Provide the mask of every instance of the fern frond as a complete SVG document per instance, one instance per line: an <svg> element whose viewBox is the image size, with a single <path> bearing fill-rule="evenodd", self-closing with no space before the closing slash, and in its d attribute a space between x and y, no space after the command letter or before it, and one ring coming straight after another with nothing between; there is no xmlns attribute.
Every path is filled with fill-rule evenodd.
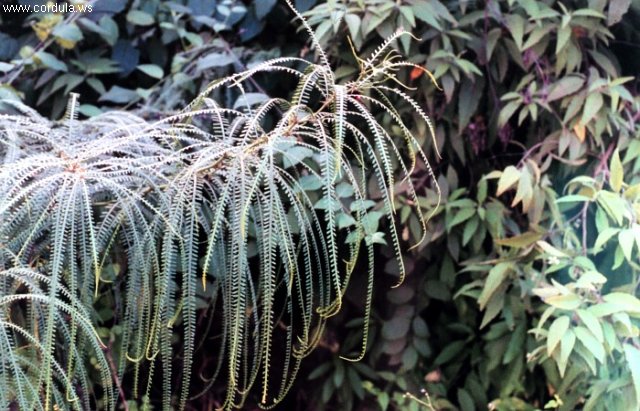
<svg viewBox="0 0 640 411"><path fill-rule="evenodd" d="M133 396L146 395L158 381L162 388L162 409L186 408L198 349L215 349L216 365L200 377L207 389L223 378L226 385L222 409L242 408L254 385L260 385L260 405L269 409L282 400L291 387L303 359L319 344L327 319L339 312L358 263L366 259L367 298L365 302L362 348L352 361L362 359L366 350L374 282L374 240L382 235L371 221L381 215L403 278L402 247L395 225L396 191L401 189L418 204L411 175L418 161L424 162L439 194L433 171L422 148L391 101L404 100L428 126L435 143L435 135L429 118L414 99L395 87L397 70L413 66L389 49L396 38L407 33L395 33L367 59L359 59L361 76L345 84L337 84L328 60L304 19L296 12L321 60L318 65L298 58L279 57L212 83L180 112L150 123L130 113L110 112L82 121L76 119L77 96L72 96L63 123L51 122L19 103L7 103L8 113L0 115L0 334L0 367L11 371L11 377L0 372L0 407L16 403L22 408L47 408L66 401L69 409L91 407L88 354L98 357L108 409L116 407L112 379L131 375ZM94 303L112 293L118 299L113 321L122 329L113 376L93 328L98 324ZM288 98L269 98L254 105L248 98L255 76L262 72L291 76L298 84ZM220 91L239 97L237 108L225 108L212 97ZM383 115L401 130L401 139L394 139L379 116ZM202 339L196 318L201 308L209 315ZM206 339L210 329L216 329L220 342L211 348ZM370 188L376 186L381 203L372 210ZM416 214L424 229L428 220L416 204ZM282 351L284 362L273 364L274 350ZM11 310L26 310L28 315L17 318ZM176 372L176 357L182 361L181 371ZM210 298L200 305L203 293ZM173 343L177 333L182 345Z"/></svg>

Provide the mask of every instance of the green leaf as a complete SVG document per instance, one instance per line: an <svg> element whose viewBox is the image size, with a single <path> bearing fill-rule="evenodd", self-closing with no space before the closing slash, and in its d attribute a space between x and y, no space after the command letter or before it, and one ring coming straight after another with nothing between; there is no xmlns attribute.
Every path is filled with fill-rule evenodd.
<svg viewBox="0 0 640 411"><path fill-rule="evenodd" d="M87 117L92 117L97 115L102 114L102 110L97 107L93 105L85 104L81 104L78 109L81 114Z"/></svg>
<svg viewBox="0 0 640 411"><path fill-rule="evenodd" d="M364 399L365 393L363 387L363 382L360 376L356 371L355 367L347 367L347 375L349 382L350 386L356 395L360 400Z"/></svg>
<svg viewBox="0 0 640 411"><path fill-rule="evenodd" d="M384 322L381 332L383 338L387 340L395 340L404 337L408 334L411 325L411 321L410 319L398 316L391 319L391 320Z"/></svg>
<svg viewBox="0 0 640 411"><path fill-rule="evenodd" d="M509 189L519 180L520 176L520 171L516 167L512 166L508 166L502 173L498 182L498 186L496 194L498 196L505 192L505 191Z"/></svg>
<svg viewBox="0 0 640 411"><path fill-rule="evenodd" d="M630 294L621 292L613 292L604 296L603 299L604 301L615 305L619 307L625 311L629 313L640 314L640 300L634 296Z"/></svg>
<svg viewBox="0 0 640 411"><path fill-rule="evenodd" d="M99 24L100 28L104 31L101 34L102 37L109 45L114 46L117 41L119 37L119 31L117 23L109 16L106 15L100 18Z"/></svg>
<svg viewBox="0 0 640 411"><path fill-rule="evenodd" d="M589 50L589 53L596 63L599 66L610 76L613 78L618 78L619 76L616 68L609 58L605 55L601 53L594 50Z"/></svg>
<svg viewBox="0 0 640 411"><path fill-rule="evenodd" d="M632 261L632 255L633 247L635 243L635 232L631 229L626 229L621 231L620 231L618 235L619 245L627 261Z"/></svg>
<svg viewBox="0 0 640 411"><path fill-rule="evenodd" d="M416 18L426 23L437 30L441 30L442 28L437 18L438 14L436 13L432 4L430 1L422 0L418 0L413 2L413 12Z"/></svg>
<svg viewBox="0 0 640 411"><path fill-rule="evenodd" d="M489 299L485 309L483 317L479 328L482 329L501 313L504 307L505 298L504 294L506 289L506 284L502 283Z"/></svg>
<svg viewBox="0 0 640 411"><path fill-rule="evenodd" d="M307 379L309 380L313 380L318 378L325 374L330 368L331 366L331 362L324 362L313 370L308 376Z"/></svg>
<svg viewBox="0 0 640 411"><path fill-rule="evenodd" d="M341 213L337 215L336 219L336 223L338 228L344 228L352 226L356 224L356 221L351 215L347 214Z"/></svg>
<svg viewBox="0 0 640 411"><path fill-rule="evenodd" d="M423 319L419 317L415 317L412 323L413 327L414 334L419 337L425 338L429 335L428 327L426 323Z"/></svg>
<svg viewBox="0 0 640 411"><path fill-rule="evenodd" d="M594 336L587 328L580 326L574 328L574 330L578 339L587 349L600 363L604 363L606 354L604 348L603 344L597 340Z"/></svg>
<svg viewBox="0 0 640 411"><path fill-rule="evenodd" d="M568 195L558 198L555 202L558 204L569 203L578 202L582 202L591 201L591 198L583 195L578 195L574 194L572 195Z"/></svg>
<svg viewBox="0 0 640 411"><path fill-rule="evenodd" d="M143 72L149 76L158 79L162 79L164 75L162 68L156 65L152 64L145 64L137 66L137 69Z"/></svg>
<svg viewBox="0 0 640 411"><path fill-rule="evenodd" d="M621 190L624 178L624 172L622 164L620 159L619 152L618 148L616 148L611 157L610 166L610 173L609 182L613 190L618 193Z"/></svg>
<svg viewBox="0 0 640 411"><path fill-rule="evenodd" d="M596 271L591 270L586 272L581 275L575 285L578 288L585 288L593 291L595 285L601 285L607 282L607 278L603 275Z"/></svg>
<svg viewBox="0 0 640 411"><path fill-rule="evenodd" d="M488 184L486 178L482 178L478 183L477 188L477 195L476 197L478 204L483 204L487 197Z"/></svg>
<svg viewBox="0 0 640 411"><path fill-rule="evenodd" d="M624 311L624 308L618 305L611 303L598 303L587 308L588 311L598 318L610 315L619 312Z"/></svg>
<svg viewBox="0 0 640 411"><path fill-rule="evenodd" d="M518 322L516 327L512 330L510 339L507 347L502 358L502 364L510 364L515 360L519 360L524 353L527 334L526 331L528 325L524 322Z"/></svg>
<svg viewBox="0 0 640 411"><path fill-rule="evenodd" d="M513 270L513 263L507 262L500 262L490 270L482 291L478 299L478 302L482 311L492 295L507 277L509 273Z"/></svg>
<svg viewBox="0 0 640 411"><path fill-rule="evenodd" d="M360 221L364 229L366 234L372 234L378 231L380 220L383 216L382 212L376 211L369 211L366 215L362 217L361 221Z"/></svg>
<svg viewBox="0 0 640 411"><path fill-rule="evenodd" d="M537 232L529 231L519 235L508 238L502 239L494 239L494 243L496 244L510 247L521 248L527 247L532 244L536 242L542 238L543 234Z"/></svg>
<svg viewBox="0 0 640 411"><path fill-rule="evenodd" d="M567 310L574 310L580 306L582 301L577 295L573 294L567 294L563 295L551 296L544 299L545 303L554 307Z"/></svg>
<svg viewBox="0 0 640 411"><path fill-rule="evenodd" d="M580 319L596 338L600 342L604 342L604 338L602 328L599 321L591 312L584 310L578 309L577 312L578 316Z"/></svg>
<svg viewBox="0 0 640 411"><path fill-rule="evenodd" d="M345 374L345 369L343 363L339 362L336 367L335 371L333 374L333 381L334 385L336 388L340 388L344 380Z"/></svg>
<svg viewBox="0 0 640 411"><path fill-rule="evenodd" d="M603 190L598 192L597 199L598 202L610 217L613 218L618 225L622 225L624 219L627 202L622 199L618 194L609 191Z"/></svg>
<svg viewBox="0 0 640 411"><path fill-rule="evenodd" d="M553 85L550 92L547 96L547 102L551 102L572 94L578 91L584 86L585 80L584 78L576 75L569 75L562 78L555 83Z"/></svg>
<svg viewBox="0 0 640 411"><path fill-rule="evenodd" d="M442 365L457 357L464 349L466 345L466 341L459 340L448 344L439 354L434 361L435 365Z"/></svg>
<svg viewBox="0 0 640 411"><path fill-rule="evenodd" d="M143 11L137 10L130 10L127 14L126 18L128 22L129 22L135 25L144 26L148 26L153 24L154 20L153 16Z"/></svg>
<svg viewBox="0 0 640 411"><path fill-rule="evenodd" d="M469 219L476 214L476 208L462 208L458 210L453 210L449 211L454 215L452 219L447 222L446 226L447 232L450 232L452 228L461 223Z"/></svg>
<svg viewBox="0 0 640 411"><path fill-rule="evenodd" d="M499 127L503 127L509 120L513 115L517 109L521 106L522 102L518 99L510 102L502 108L499 115L498 124Z"/></svg>
<svg viewBox="0 0 640 411"><path fill-rule="evenodd" d="M572 31L571 27L567 25L567 26L562 27L558 30L557 37L556 49L555 51L556 55L562 50L569 40L571 36Z"/></svg>
<svg viewBox="0 0 640 411"><path fill-rule="evenodd" d="M631 375L635 392L636 399L636 403L640 402L640 350L634 346L628 343L627 342L624 346L625 357L627 361L628 367L631 372Z"/></svg>
<svg viewBox="0 0 640 411"><path fill-rule="evenodd" d="M507 29L508 28L519 50L521 51L523 47L523 39L524 33L525 21L523 17L517 14L510 14L506 16Z"/></svg>
<svg viewBox="0 0 640 411"><path fill-rule="evenodd" d="M405 27L405 29L407 29L415 27L416 22L415 21L415 17L413 9L411 6L400 6L400 12L407 22L409 22L410 27Z"/></svg>
<svg viewBox="0 0 640 411"><path fill-rule="evenodd" d="M316 174L310 174L300 177L299 182L300 187L304 190L312 191L322 188L322 181Z"/></svg>
<svg viewBox="0 0 640 411"><path fill-rule="evenodd" d="M64 71L64 72L68 71L67 65L58 59L53 55L44 51L40 51L35 54L36 58L40 60L40 62L46 67L58 71Z"/></svg>
<svg viewBox="0 0 640 411"><path fill-rule="evenodd" d="M266 16L273 8L277 2L277 0L262 0L254 3L255 7L256 16L259 20L263 20Z"/></svg>
<svg viewBox="0 0 640 411"><path fill-rule="evenodd" d="M588 8L585 8L574 11L572 14L575 16L586 17L592 17L596 18L605 19L605 16L601 13L595 10L590 9Z"/></svg>
<svg viewBox="0 0 640 411"><path fill-rule="evenodd" d="M474 217L467 221L465 225L463 232L462 245L465 247L476 232L478 228L480 220L478 217Z"/></svg>
<svg viewBox="0 0 640 411"><path fill-rule="evenodd" d="M552 256L558 257L561 258L565 258L569 256L545 241L540 240L542 241L537 241L537 245L546 253Z"/></svg>
<svg viewBox="0 0 640 411"><path fill-rule="evenodd" d="M215 67L223 67L233 63L236 60L233 56L227 53L211 53L199 59L198 58L197 66L196 70L198 73L210 68Z"/></svg>
<svg viewBox="0 0 640 411"><path fill-rule="evenodd" d="M354 40L359 37L359 33L362 22L359 16L355 14L346 14L344 18L348 28L350 36Z"/></svg>
<svg viewBox="0 0 640 411"><path fill-rule="evenodd" d="M377 400L382 410L382 411L386 411L389 405L390 400L389 396L387 392L382 392L377 396Z"/></svg>
<svg viewBox="0 0 640 411"><path fill-rule="evenodd" d="M461 83L458 101L458 111L459 115L458 120L458 129L461 134L464 131L468 125L473 115L476 111L483 93L481 91L481 84L477 81L473 81L467 78Z"/></svg>
<svg viewBox="0 0 640 411"><path fill-rule="evenodd" d="M581 344L574 345L574 351L580 355L583 359L591 371L594 376L597 372L597 365L594 356L585 346Z"/></svg>
<svg viewBox="0 0 640 411"><path fill-rule="evenodd" d="M139 97L135 91L117 86L113 86L108 92L100 97L97 101L107 101L122 104L128 103Z"/></svg>
<svg viewBox="0 0 640 411"><path fill-rule="evenodd" d="M547 353L550 357L556 347L560 342L565 333L568 329L570 324L570 318L567 316L561 316L556 318L549 328L546 344Z"/></svg>
<svg viewBox="0 0 640 411"><path fill-rule="evenodd" d="M520 202L522 202L523 212L527 212L530 206L531 202L533 198L533 183L531 173L528 168L524 168L520 173L520 177L517 188L515 196L511 204L511 208L515 206Z"/></svg>
<svg viewBox="0 0 640 411"><path fill-rule="evenodd" d="M60 25L56 26L52 32L54 36L67 40L75 42L82 40L83 36L81 31L75 23L70 23L68 24Z"/></svg>
<svg viewBox="0 0 640 411"><path fill-rule="evenodd" d="M15 67L15 65L10 63L4 62L0 62L0 72L4 72L5 73L11 70Z"/></svg>
<svg viewBox="0 0 640 411"><path fill-rule="evenodd" d="M476 409L475 404L471 395L465 390L460 387L457 391L457 397L462 411L475 411Z"/></svg>
<svg viewBox="0 0 640 411"><path fill-rule="evenodd" d="M534 46L540 42L550 31L553 27L550 25L544 25L546 26L537 27L530 33L528 38L524 45L522 46L522 50L526 50Z"/></svg>
<svg viewBox="0 0 640 411"><path fill-rule="evenodd" d="M575 345L576 337L575 333L570 329L562 336L560 343L560 353L558 361L558 366L561 377L564 377L565 372L567 363L570 355Z"/></svg>
<svg viewBox="0 0 640 411"><path fill-rule="evenodd" d="M620 229L616 228L608 227L603 230L599 233L593 248L593 252L596 253L600 252L605 244L614 236L620 232Z"/></svg>
<svg viewBox="0 0 640 411"><path fill-rule="evenodd" d="M602 107L604 102L602 95L598 92L593 92L587 96L584 107L582 117L580 123L585 125L595 117L595 116Z"/></svg>
<svg viewBox="0 0 640 411"><path fill-rule="evenodd" d="M401 358L402 364L403 369L408 370L413 370L417 364L418 360L418 353L414 347L410 346L404 350Z"/></svg>

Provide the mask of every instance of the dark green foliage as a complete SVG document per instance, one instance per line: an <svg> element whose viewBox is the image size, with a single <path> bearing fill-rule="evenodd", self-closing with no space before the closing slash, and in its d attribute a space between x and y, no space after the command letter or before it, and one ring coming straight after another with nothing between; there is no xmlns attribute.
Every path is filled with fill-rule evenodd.
<svg viewBox="0 0 640 411"><path fill-rule="evenodd" d="M150 0L128 2L117 0L101 0L92 5L83 4L84 13L59 13L63 8L37 13L3 11L0 17L0 34L4 39L0 55L2 75L0 92L3 98L21 98L42 113L58 118L62 115L70 91L81 93L86 104L80 106L80 112L87 115L95 115L113 106L130 107L138 105L151 112L175 110L197 95L200 87L221 74L241 69L242 65L263 61L278 54L278 50L255 52L242 46L248 41L254 40L266 26L269 13L282 14L287 5L265 1L247 5L238 0L219 0L215 1L187 0L178 1ZM32 2L6 2L12 5L46 5L46 1Z"/></svg>

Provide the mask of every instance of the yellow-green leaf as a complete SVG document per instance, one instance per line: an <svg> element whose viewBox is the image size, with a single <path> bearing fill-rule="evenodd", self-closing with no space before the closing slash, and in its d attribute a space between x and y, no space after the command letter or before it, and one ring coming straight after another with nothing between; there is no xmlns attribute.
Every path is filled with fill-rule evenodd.
<svg viewBox="0 0 640 411"><path fill-rule="evenodd" d="M506 19L507 26L519 50L522 50L522 46L524 34L525 21L524 18L519 15L514 13L515 14L509 14Z"/></svg>
<svg viewBox="0 0 640 411"><path fill-rule="evenodd" d="M519 202L522 202L523 212L527 212L533 198L533 193L532 180L530 172L526 168L521 171L517 189L516 194L512 202L511 207L515 207Z"/></svg>
<svg viewBox="0 0 640 411"><path fill-rule="evenodd" d="M591 312L584 310L577 310L577 314L582 322L593 334L599 342L603 342L604 338L602 328L599 321Z"/></svg>
<svg viewBox="0 0 640 411"><path fill-rule="evenodd" d="M512 263L502 262L499 263L491 269L488 276L483 289L478 299L479 304L481 309L484 309L486 305L490 298L503 281L504 281L511 270L513 265Z"/></svg>
<svg viewBox="0 0 640 411"><path fill-rule="evenodd" d="M624 177L624 172L620 158L618 148L613 153L611 158L610 165L610 175L609 182L612 188L616 192L620 192L622 185Z"/></svg>
<svg viewBox="0 0 640 411"><path fill-rule="evenodd" d="M618 237L619 245L627 261L632 261L632 254L633 248L635 241L635 235L632 229L626 229L619 232Z"/></svg>
<svg viewBox="0 0 640 411"><path fill-rule="evenodd" d="M511 247L521 248L526 247L534 243L542 238L542 234L535 232L529 231L519 235L508 238L500 239L495 239L493 243L500 245Z"/></svg>
<svg viewBox="0 0 640 411"><path fill-rule="evenodd" d="M516 167L512 166L508 166L502 173L498 182L498 187L496 195L500 195L513 186L519 180L520 176L520 171Z"/></svg>
<svg viewBox="0 0 640 411"><path fill-rule="evenodd" d="M517 109L521 106L521 102L519 99L510 102L502 108L499 115L498 124L499 127L503 127L509 120L513 115Z"/></svg>
<svg viewBox="0 0 640 411"><path fill-rule="evenodd" d="M567 316L561 316L556 319L550 326L547 338L547 354L550 356L560 341L567 330L570 324L570 318Z"/></svg>
<svg viewBox="0 0 640 411"><path fill-rule="evenodd" d="M574 93L578 91L585 84L585 79L579 76L575 75L571 75L562 78L552 85L551 90L547 96L547 102L554 101Z"/></svg>
<svg viewBox="0 0 640 411"><path fill-rule="evenodd" d="M625 357L627 361L628 367L631 372L632 379L633 383L637 402L640 402L640 350L634 346L630 344L624 344Z"/></svg>
<svg viewBox="0 0 640 411"><path fill-rule="evenodd" d="M604 363L606 354L603 346L594 336L588 329L584 327L579 326L574 328L574 330L578 339L587 349L599 362Z"/></svg>
<svg viewBox="0 0 640 411"><path fill-rule="evenodd" d="M586 99L581 120L579 121L583 124L587 125L586 124L593 119L603 105L603 99L602 95L598 92L590 93Z"/></svg>
<svg viewBox="0 0 640 411"><path fill-rule="evenodd" d="M613 292L604 296L603 299L605 302L613 304L621 308L625 311L629 313L640 313L640 300L634 296L630 294L621 292Z"/></svg>
<svg viewBox="0 0 640 411"><path fill-rule="evenodd" d="M573 294L567 294L565 295L561 295L553 296L549 297L544 300L546 304L553 306L557 308L568 310L574 310L578 308L581 303L581 299L577 295Z"/></svg>
<svg viewBox="0 0 640 411"><path fill-rule="evenodd" d="M559 257L568 257L568 255L562 252L554 247L550 244L545 241L538 241L537 244L544 252L552 256Z"/></svg>
<svg viewBox="0 0 640 411"><path fill-rule="evenodd" d="M560 343L560 354L558 362L558 366L561 377L564 377L565 372L569 357L575 345L576 337L575 333L569 328L562 337Z"/></svg>

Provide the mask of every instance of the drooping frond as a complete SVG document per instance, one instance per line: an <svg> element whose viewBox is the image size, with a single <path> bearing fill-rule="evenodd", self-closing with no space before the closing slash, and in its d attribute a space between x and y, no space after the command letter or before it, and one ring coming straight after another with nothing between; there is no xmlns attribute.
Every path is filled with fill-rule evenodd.
<svg viewBox="0 0 640 411"><path fill-rule="evenodd" d="M327 59L319 48L320 64L292 58L275 59L211 84L181 112L151 124L131 114L110 112L79 122L75 117L77 98L72 96L67 117L60 123L51 123L20 104L10 102L0 120L0 266L0 366L11 373L0 373L0 404L86 409L93 406L87 396L87 357L91 351L99 358L107 405L115 405L111 380L133 374L133 395L142 396L160 381L164 409L186 407L197 349L217 350L218 364L206 374L207 386L223 380L227 387L222 409L240 408L256 384L260 405L269 409L286 395L303 358L319 343L326 320L340 310L355 266L365 260L368 282L362 353L351 360L362 358L366 344L374 278L374 244L386 241L377 221L387 219L387 233L403 274L400 239L395 228L395 188L397 179L405 180L410 196L417 200L410 176L416 162L423 161L430 170L425 154L390 101L404 98L432 128L428 118L416 102L392 86L400 64L395 57L381 57L400 32L367 59L357 80L338 85ZM96 325L95 301L109 291L119 296L112 321L121 328L114 364L106 364L91 324ZM272 98L254 104L246 97L256 74L275 71L299 82L290 98ZM199 341L198 320L198 310L204 310L220 338L216 344ZM222 106L212 95L222 89L239 97L235 109ZM385 113L402 131L404 139L396 141L379 119ZM381 200L379 208L370 199L373 188ZM181 334L181 347L173 343L175 333ZM182 360L182 370L175 371L175 358ZM285 361L273 363L274 351ZM176 392L174 381L179 374L180 389ZM36 361L41 373L31 368Z"/></svg>
<svg viewBox="0 0 640 411"><path fill-rule="evenodd" d="M103 346L92 325L90 314L79 299L68 288L56 283L54 279L27 268L16 267L0 271L0 409L49 409L52 403L67 404L74 409L90 409L91 383L86 366L90 357L95 358L99 366L101 382L106 394L105 409L115 409L112 383L106 359L103 354ZM46 398L43 402L43 390Z"/></svg>

